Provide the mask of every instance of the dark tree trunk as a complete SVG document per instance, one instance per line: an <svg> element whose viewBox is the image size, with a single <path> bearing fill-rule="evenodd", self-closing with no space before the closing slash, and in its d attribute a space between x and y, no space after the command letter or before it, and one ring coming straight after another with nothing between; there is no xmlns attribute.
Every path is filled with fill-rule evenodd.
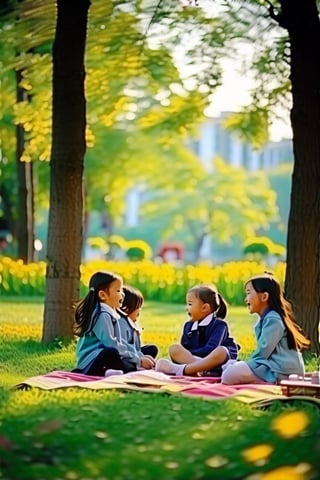
<svg viewBox="0 0 320 480"><path fill-rule="evenodd" d="M11 184L5 181L0 184L0 194L2 205L3 212L3 216L0 217L2 225L0 228L1 232L0 239L5 242L5 247L8 239L10 243L11 241L16 238L17 224L16 219L13 212L15 206L12 199L12 188ZM9 238L7 237L9 234Z"/></svg>
<svg viewBox="0 0 320 480"><path fill-rule="evenodd" d="M291 113L291 122L293 131L294 165L292 180L291 203L288 227L287 250L287 268L285 286L286 297L292 301L297 320L312 342L311 350L320 354L319 335L320 307L320 72L318 66L320 62L320 26L316 0L281 0L282 12L282 25L288 30L291 49L291 76L293 107Z"/></svg>
<svg viewBox="0 0 320 480"><path fill-rule="evenodd" d="M33 167L32 162L21 161L21 157L23 153L25 145L25 138L23 126L19 124L16 128L17 148L17 168L18 190L18 218L16 235L18 247L18 258L22 259L25 263L31 263L34 259L34 200L33 177ZM21 76L21 71L16 71L17 91L17 102L27 101L28 97L27 92L20 86Z"/></svg>
<svg viewBox="0 0 320 480"><path fill-rule="evenodd" d="M58 0L56 32L53 48L53 109L51 167L50 178L50 204L48 230L47 253L46 291L43 334L41 339L45 342L58 338L72 339L73 305L79 297L79 289L81 254L83 231L83 174L85 150L86 106L84 88L85 72L84 61L88 12L90 4L89 0Z"/></svg>

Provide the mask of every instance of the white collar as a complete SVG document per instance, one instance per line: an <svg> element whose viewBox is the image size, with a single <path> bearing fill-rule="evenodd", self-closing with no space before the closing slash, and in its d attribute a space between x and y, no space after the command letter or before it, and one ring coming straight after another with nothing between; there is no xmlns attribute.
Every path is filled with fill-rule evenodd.
<svg viewBox="0 0 320 480"><path fill-rule="evenodd" d="M203 319L199 322L199 321L194 322L191 328L191 331L197 330L199 326L205 326L209 325L212 320L214 317L213 313L211 313L208 315Z"/></svg>
<svg viewBox="0 0 320 480"><path fill-rule="evenodd" d="M104 303L100 302L101 308L101 310L103 310L107 312L114 318L118 320L120 319L120 316L116 310L108 305Z"/></svg>
<svg viewBox="0 0 320 480"><path fill-rule="evenodd" d="M135 322L128 316L127 315L127 319L130 326L135 330L140 333L141 331L141 330L136 323L137 322Z"/></svg>

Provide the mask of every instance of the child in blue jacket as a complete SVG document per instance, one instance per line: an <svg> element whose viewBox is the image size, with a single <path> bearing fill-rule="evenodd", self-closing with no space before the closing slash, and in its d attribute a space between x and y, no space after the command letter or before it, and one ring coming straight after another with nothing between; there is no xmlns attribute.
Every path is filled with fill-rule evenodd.
<svg viewBox="0 0 320 480"><path fill-rule="evenodd" d="M158 353L158 347L155 345L141 345L141 330L138 325L138 320L144 300L142 293L136 287L125 285L123 286L124 298L121 306L121 310L118 311L120 315L119 324L121 335L123 340L128 346L129 350L133 353L134 357L138 359L140 367L144 369L150 369L155 367L155 359Z"/></svg>
<svg viewBox="0 0 320 480"><path fill-rule="evenodd" d="M237 358L239 347L232 336L231 337L228 323L224 320L227 315L227 306L226 302L213 285L200 284L195 286L188 291L186 297L186 310L190 320L186 322L184 326L180 344L171 345L169 349L169 354L172 361L165 359L159 359L156 365L156 370L172 375L203 375L220 376L222 372L222 366L229 360Z"/></svg>
<svg viewBox="0 0 320 480"><path fill-rule="evenodd" d="M124 299L123 282L122 277L111 272L97 272L91 276L89 284L89 290L86 296L77 304L75 312L74 332L79 338L77 344L76 351L77 363L74 371L88 375L101 376L105 376L108 370L117 370L124 373L137 370L140 365L140 359L136 357L122 337L119 324L120 315L117 310L121 307Z"/></svg>

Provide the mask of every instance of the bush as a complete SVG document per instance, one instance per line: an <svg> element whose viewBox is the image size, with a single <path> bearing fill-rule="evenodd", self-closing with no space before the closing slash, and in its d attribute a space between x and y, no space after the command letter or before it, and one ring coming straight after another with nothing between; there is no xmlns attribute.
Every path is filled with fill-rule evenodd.
<svg viewBox="0 0 320 480"><path fill-rule="evenodd" d="M274 256L283 257L285 254L285 249L282 245L276 244L270 239L267 237L255 237L247 240L243 249L243 253L246 255L259 258L260 257Z"/></svg>
<svg viewBox="0 0 320 480"><path fill-rule="evenodd" d="M129 260L133 261L137 261L146 259L150 259L152 255L152 251L150 246L145 242L141 240L129 240L127 243L127 247L126 254Z"/></svg>

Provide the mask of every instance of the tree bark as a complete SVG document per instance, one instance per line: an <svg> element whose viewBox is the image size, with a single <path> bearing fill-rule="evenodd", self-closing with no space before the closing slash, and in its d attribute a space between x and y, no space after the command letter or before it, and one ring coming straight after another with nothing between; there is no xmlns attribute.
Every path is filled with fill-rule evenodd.
<svg viewBox="0 0 320 480"><path fill-rule="evenodd" d="M317 66L320 62L320 28L319 15L317 9L316 0L281 0L282 13L281 18L284 27L288 30L291 50L291 78L293 106L291 112L291 122L293 131L294 165L292 179L291 202L288 226L287 249L287 267L285 285L285 296L293 302L296 319L312 342L310 350L320 354L319 335L320 307L320 149L320 73Z"/></svg>
<svg viewBox="0 0 320 480"><path fill-rule="evenodd" d="M33 172L33 166L32 161L29 162L21 161L21 157L23 153L25 145L24 127L19 123L16 127L16 140L17 150L16 159L17 169L18 191L18 219L17 230L18 258L22 259L25 263L31 263L34 259L34 195ZM16 71L17 93L17 102L28 101L28 93L19 85L22 78L21 71Z"/></svg>
<svg viewBox="0 0 320 480"><path fill-rule="evenodd" d="M90 4L90 0L58 0L56 30L53 48L53 102L51 167L50 176L50 203L48 229L47 256L46 292L42 341L47 342L57 338L69 339L73 337L73 304L79 297L79 289L81 254L83 231L83 172L86 147L85 137L86 121L86 105L84 89L85 72L84 61L88 12Z"/></svg>

